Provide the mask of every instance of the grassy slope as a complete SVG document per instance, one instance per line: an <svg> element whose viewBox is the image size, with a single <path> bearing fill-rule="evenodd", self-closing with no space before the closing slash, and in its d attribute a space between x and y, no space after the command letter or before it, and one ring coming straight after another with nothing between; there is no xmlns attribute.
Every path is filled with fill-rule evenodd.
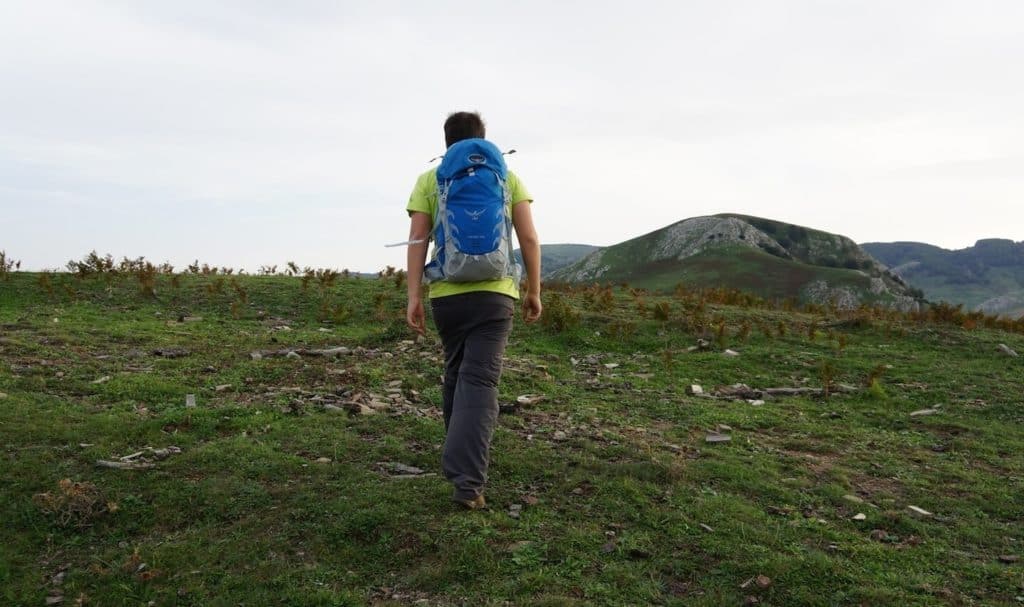
<svg viewBox="0 0 1024 607"><path fill-rule="evenodd" d="M331 289L332 298L351 309L352 319L334 327L315 320L320 295L300 290L298 279L244 278L249 304L237 320L228 311L234 295L207 293L208 277L186 277L178 290L162 282L158 302L139 297L131 283L54 279L54 293L44 294L32 275L14 275L0 290L0 443L5 464L0 483L0 602L15 605L41 605L56 571L69 564L63 590L70 605L81 593L90 605L383 604L637 604L738 605L750 594L772 605L868 604L1012 604L1024 591L1024 569L998 562L998 555L1021 555L1024 481L1024 420L1019 385L1023 363L994 352L1001 341L1024 353L1021 335L879 321L848 333L844 352L822 334L810 341L806 327L822 318L784 312L709 306L707 315L726 321L726 338L740 357L683 351L695 338L674 324L635 318L635 303L622 293L606 312L572 294L568 301L583 313L580 327L562 333L516 325L500 391L505 402L522 393L544 393L545 402L502 419L495 438L488 512L461 513L448 502L449 487L437 477L393 481L378 471L377 462L400 462L436 471L443 432L436 410L439 345L432 335L424 344L402 344L402 290L384 281L350 281ZM680 387L695 382L711 386L741 382L760 387L818 384L820 363L831 360L839 381L858 383L879 363L893 366L883 377L887 400L862 393L829 399L779 398L760 406L687 397ZM32 495L54 490L61 478L93 482L120 508L81 529L63 529L33 503ZM323 412L311 398L344 389L381 393L396 379L421 413L350 417ZM364 350L342 359L249 359L250 350L313 345L364 346ZM97 469L93 461L169 444L183 450L144 472ZM703 431L720 423L733 427L730 444L705 445ZM169 360L149 354L157 347L187 347L190 355ZM910 419L909 412L940 403L942 413ZM771 587L740 586L759 573L772 579ZM680 300L647 298L670 303L673 320L685 316ZM786 328L786 337L762 335L760 326ZM526 504L518 521L505 512L512 503ZM756 328L745 341L735 335L745 321ZM906 506L917 505L938 515L922 519ZM184 408L185 394L196 393L199 407ZM182 313L204 317L198 322L173 322ZM851 493L874 505L850 503Z"/></svg>
<svg viewBox="0 0 1024 607"><path fill-rule="evenodd" d="M809 265L776 257L761 251L737 246L716 248L682 260L673 260L644 264L626 271L617 272L613 270L601 277L605 281L617 282L624 281L634 286L660 290L670 290L680 283L693 288L736 288L770 299L798 298L803 287L816 280L826 280L830 287L848 286L859 292L869 292L870 278L854 270ZM620 267L616 258L609 262L613 268ZM636 251L627 251L620 254L632 256Z"/></svg>
<svg viewBox="0 0 1024 607"><path fill-rule="evenodd" d="M921 243L909 242L890 243L867 243L861 246L887 265L896 266L916 260L920 265L903 270L902 274L910 283L924 291L926 297L931 300L963 304L968 310L996 296L1024 293L1024 271L1018 266L1001 266L981 264L973 268L967 263L972 260L970 254L977 247L956 251L952 251ZM1022 310L1012 309L1003 312L1009 317L1016 317Z"/></svg>
<svg viewBox="0 0 1024 607"><path fill-rule="evenodd" d="M573 263L599 247L593 245L579 244L542 244L541 249L542 275L546 276ZM517 249L513 252L517 261L522 264L521 250Z"/></svg>
<svg viewBox="0 0 1024 607"><path fill-rule="evenodd" d="M851 260L859 260L860 255L857 244L845 237L815 229L764 218L739 214L725 213L718 216L738 218L766 233L780 243L794 259L810 265L828 267L827 260L835 267L845 267L844 262Z"/></svg>

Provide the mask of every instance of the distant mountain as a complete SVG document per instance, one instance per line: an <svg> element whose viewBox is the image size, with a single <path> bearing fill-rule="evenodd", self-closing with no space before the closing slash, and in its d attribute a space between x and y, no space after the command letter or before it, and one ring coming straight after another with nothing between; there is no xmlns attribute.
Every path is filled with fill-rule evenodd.
<svg viewBox="0 0 1024 607"><path fill-rule="evenodd" d="M906 308L916 306L916 301L909 286L868 254L849 238L792 224L737 214L721 214L687 219L630 240L594 251L578 261L551 274L549 279L570 282L626 282L634 286L660 290L671 289L681 283L692 288L709 287L736 288L771 299L795 298L799 301L821 303L833 301L847 309L867 302Z"/></svg>
<svg viewBox="0 0 1024 607"><path fill-rule="evenodd" d="M864 243L862 247L908 282L921 289L928 300L962 304L968 309L1003 315L1014 318L1024 315L1024 243L1005 239L982 239L972 247L958 250L949 250L918 242Z"/></svg>
<svg viewBox="0 0 1024 607"><path fill-rule="evenodd" d="M541 246L541 272L542 278L546 278L554 272L571 264L599 248L597 246L582 244L546 244ZM522 264L520 249L515 249L514 254L517 261Z"/></svg>

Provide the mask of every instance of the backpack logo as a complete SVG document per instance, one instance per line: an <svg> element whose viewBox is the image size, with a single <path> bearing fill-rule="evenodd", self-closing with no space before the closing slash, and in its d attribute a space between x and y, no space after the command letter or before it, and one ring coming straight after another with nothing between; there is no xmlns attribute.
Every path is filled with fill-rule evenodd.
<svg viewBox="0 0 1024 607"><path fill-rule="evenodd" d="M480 209L476 211L468 210L468 209L464 212L474 221L478 221L480 217L485 211L485 209Z"/></svg>

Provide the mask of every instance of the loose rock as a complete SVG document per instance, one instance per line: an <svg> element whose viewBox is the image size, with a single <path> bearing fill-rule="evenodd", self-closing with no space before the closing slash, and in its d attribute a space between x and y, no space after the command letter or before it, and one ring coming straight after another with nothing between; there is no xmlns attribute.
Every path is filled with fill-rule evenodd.
<svg viewBox="0 0 1024 607"><path fill-rule="evenodd" d="M933 514L919 507L912 505L908 505L908 509L922 516L930 517Z"/></svg>
<svg viewBox="0 0 1024 607"><path fill-rule="evenodd" d="M939 410L934 408L924 409L915 411L910 413L910 417L916 417L927 416L935 414L939 412Z"/></svg>
<svg viewBox="0 0 1024 607"><path fill-rule="evenodd" d="M738 354L740 353L730 349L726 349L723 353L723 355L730 357L737 357L741 354Z"/></svg>
<svg viewBox="0 0 1024 607"><path fill-rule="evenodd" d="M731 441L731 437L717 432L709 432L705 439L707 443L722 443Z"/></svg>
<svg viewBox="0 0 1024 607"><path fill-rule="evenodd" d="M197 405L196 398L195 394L186 394L186 398L185 405L188 408L195 408Z"/></svg>
<svg viewBox="0 0 1024 607"><path fill-rule="evenodd" d="M93 384L100 384L105 383L111 380L111 376L103 376L89 383Z"/></svg>
<svg viewBox="0 0 1024 607"><path fill-rule="evenodd" d="M336 347L317 350L310 350L306 351L307 354L317 356L323 356L332 358L335 357L348 355L352 353L350 348L343 346Z"/></svg>
<svg viewBox="0 0 1024 607"><path fill-rule="evenodd" d="M191 353L189 350L181 348L164 348L151 351L154 356L168 358L178 358L187 356Z"/></svg>
<svg viewBox="0 0 1024 607"><path fill-rule="evenodd" d="M1001 563L1008 564L1013 564L1019 562L1020 558L1018 555L1001 555L997 558Z"/></svg>
<svg viewBox="0 0 1024 607"><path fill-rule="evenodd" d="M999 344L998 350L1004 354L1011 357L1018 357L1018 353L1005 344Z"/></svg>
<svg viewBox="0 0 1024 607"><path fill-rule="evenodd" d="M128 470L145 469L152 468L154 464L146 462L122 461L102 460L97 460L95 464L100 467L116 469Z"/></svg>
<svg viewBox="0 0 1024 607"><path fill-rule="evenodd" d="M701 395L705 393L701 385L695 384L690 384L686 389L686 393L689 395Z"/></svg>
<svg viewBox="0 0 1024 607"><path fill-rule="evenodd" d="M519 405L526 406L531 406L537 404L545 399L545 395L539 394L525 394L517 397L516 401Z"/></svg>
<svg viewBox="0 0 1024 607"><path fill-rule="evenodd" d="M421 475L426 474L424 470L417 467L396 462L384 462L381 464L389 473L399 475Z"/></svg>
<svg viewBox="0 0 1024 607"><path fill-rule="evenodd" d="M870 532L870 536L873 540L882 542L890 540L890 535L886 531L879 529L875 529Z"/></svg>
<svg viewBox="0 0 1024 607"><path fill-rule="evenodd" d="M867 517L866 515L862 513L858 513L852 517L852 520L857 521L865 521Z"/></svg>
<svg viewBox="0 0 1024 607"><path fill-rule="evenodd" d="M352 414L359 415L372 415L376 413L376 409L361 403L350 402L345 404L345 408Z"/></svg>
<svg viewBox="0 0 1024 607"><path fill-rule="evenodd" d="M301 357L297 352L293 351L289 351L285 356L286 358L291 359L301 359Z"/></svg>

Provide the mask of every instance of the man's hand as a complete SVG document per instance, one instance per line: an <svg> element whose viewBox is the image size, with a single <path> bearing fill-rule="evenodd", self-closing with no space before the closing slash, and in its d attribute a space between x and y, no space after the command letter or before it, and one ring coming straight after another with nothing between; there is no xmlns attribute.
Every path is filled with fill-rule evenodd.
<svg viewBox="0 0 1024 607"><path fill-rule="evenodd" d="M420 335L425 335L425 314L421 297L410 297L407 306L407 316L406 318L408 326Z"/></svg>
<svg viewBox="0 0 1024 607"><path fill-rule="evenodd" d="M522 304L522 308L524 319L526 323L532 323L539 319L542 313L543 306L539 295L534 293L528 293L523 297Z"/></svg>

